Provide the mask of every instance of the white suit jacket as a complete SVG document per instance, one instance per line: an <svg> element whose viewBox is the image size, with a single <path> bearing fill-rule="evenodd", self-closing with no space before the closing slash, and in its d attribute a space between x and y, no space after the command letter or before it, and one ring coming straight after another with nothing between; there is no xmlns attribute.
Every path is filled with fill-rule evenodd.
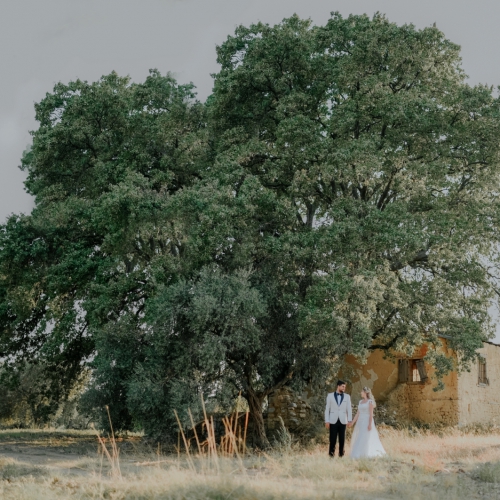
<svg viewBox="0 0 500 500"><path fill-rule="evenodd" d="M350 396L348 394L344 393L343 399L340 405L337 402L335 398L334 393L329 393L326 400L325 417L325 423L335 424L339 419L341 423L345 425L348 422L352 421L352 408Z"/></svg>

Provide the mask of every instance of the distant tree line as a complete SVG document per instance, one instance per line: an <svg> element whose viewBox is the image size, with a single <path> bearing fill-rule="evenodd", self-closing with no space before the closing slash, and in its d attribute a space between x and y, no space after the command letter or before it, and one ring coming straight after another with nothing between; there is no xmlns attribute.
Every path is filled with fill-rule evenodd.
<svg viewBox="0 0 500 500"><path fill-rule="evenodd" d="M27 172L26 189L36 200L31 215L11 215L0 230L0 356L4 391L19 388L27 373L37 373L36 401L47 402L38 409L40 423L86 379L80 411L98 420L109 404L114 424L121 429L143 428L148 435L168 437L175 432L174 408L186 419L187 408L198 409L201 392L219 409L228 408L238 392L247 400L261 447L268 444L261 411L267 396L285 384L298 386L323 379L350 353L362 359L373 349L410 352L424 343L430 346L426 360L437 368L437 383L452 368L467 368L492 330L488 310L496 296L500 214L500 108L491 86L470 86L460 65L459 48L434 27L418 30L412 25L397 26L381 15L342 17L335 13L323 27L294 16L273 27L262 23L239 28L216 50L220 70L214 77L213 92L204 104L196 100L195 89L153 70L142 84L112 73L91 84L81 80L57 85L35 107L38 126L20 167ZM445 334L461 365L439 350L441 334Z"/></svg>

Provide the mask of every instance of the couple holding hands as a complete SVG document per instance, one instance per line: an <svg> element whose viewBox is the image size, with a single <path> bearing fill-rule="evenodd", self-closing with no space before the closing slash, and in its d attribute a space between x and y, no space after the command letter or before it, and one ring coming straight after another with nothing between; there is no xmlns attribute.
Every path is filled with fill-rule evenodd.
<svg viewBox="0 0 500 500"><path fill-rule="evenodd" d="M351 448L349 456L353 458L370 458L385 455L385 451L383 447L373 420L373 411L376 404L370 389L363 387L357 413L353 421L352 416L352 408L350 396L345 393L346 385L344 381L338 380L336 391L328 394L326 402L325 417L325 425L330 434L329 454L332 458L335 452L337 437L339 442L339 457L344 456L345 435L346 427L355 426L351 441Z"/></svg>

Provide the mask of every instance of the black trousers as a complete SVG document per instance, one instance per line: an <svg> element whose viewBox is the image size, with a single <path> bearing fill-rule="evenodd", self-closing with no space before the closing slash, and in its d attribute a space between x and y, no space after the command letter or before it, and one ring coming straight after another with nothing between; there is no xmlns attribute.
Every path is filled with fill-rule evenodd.
<svg viewBox="0 0 500 500"><path fill-rule="evenodd" d="M338 419L337 422L333 424L331 422L329 428L330 432L329 455L333 457L335 453L337 438L338 436L339 446L339 455L341 458L344 454L345 437L346 429L346 425L341 423Z"/></svg>

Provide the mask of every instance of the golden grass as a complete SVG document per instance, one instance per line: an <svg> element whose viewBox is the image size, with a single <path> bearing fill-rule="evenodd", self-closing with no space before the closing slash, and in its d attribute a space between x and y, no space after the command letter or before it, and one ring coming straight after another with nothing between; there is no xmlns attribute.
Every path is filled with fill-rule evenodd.
<svg viewBox="0 0 500 500"><path fill-rule="evenodd" d="M422 431L396 430L389 428L381 428L380 433L385 447L390 450L392 456L405 460L412 459L415 464L432 469L442 468L446 464L455 462L464 465L470 465L490 461L500 461L500 430L494 429L487 433L476 434L467 430L451 429L437 433L429 431Z"/></svg>
<svg viewBox="0 0 500 500"><path fill-rule="evenodd" d="M438 432L401 430L381 427L381 438L388 453L387 457L374 460L329 459L324 445L265 454L247 454L232 458L219 455L216 468L214 462L192 450L189 464L186 456L159 455L153 450L120 455L121 477L114 476L112 463L95 452L68 464L68 469L48 465L44 466L30 464L24 457L24 453L14 459L0 459L0 498L7 500L109 499L113 500L224 499L289 499L293 500L316 499L449 499L500 498L500 430L477 435L471 432L452 429ZM36 443L43 442L43 433L38 433ZM89 435L81 433L82 439L88 439ZM72 439L77 439L78 433L72 435Z"/></svg>

